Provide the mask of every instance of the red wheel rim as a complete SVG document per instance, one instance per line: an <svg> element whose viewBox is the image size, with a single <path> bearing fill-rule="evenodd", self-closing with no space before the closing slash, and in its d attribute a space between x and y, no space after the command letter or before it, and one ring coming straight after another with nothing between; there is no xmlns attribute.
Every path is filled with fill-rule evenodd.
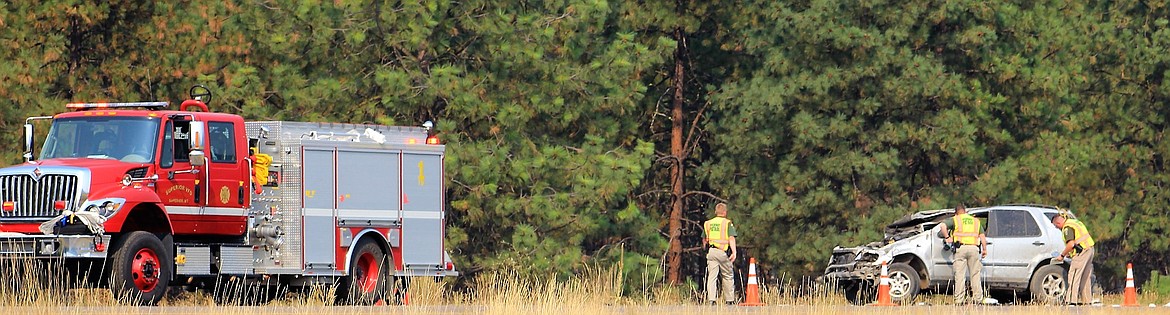
<svg viewBox="0 0 1170 315"><path fill-rule="evenodd" d="M356 278L361 290L366 293L373 292L376 288L380 275L379 265L376 261L372 253L364 253L358 258L356 271L357 273Z"/></svg>
<svg viewBox="0 0 1170 315"><path fill-rule="evenodd" d="M151 291L158 285L159 267L159 259L156 253L152 250L148 248L142 248L136 252L133 258L131 274L134 284L140 291L147 292Z"/></svg>

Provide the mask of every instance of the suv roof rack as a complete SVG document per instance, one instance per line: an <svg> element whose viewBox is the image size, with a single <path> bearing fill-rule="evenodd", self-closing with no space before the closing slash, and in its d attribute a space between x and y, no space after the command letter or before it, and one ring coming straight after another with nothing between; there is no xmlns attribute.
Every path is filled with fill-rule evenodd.
<svg viewBox="0 0 1170 315"><path fill-rule="evenodd" d="M1013 204L1005 204L1001 206L1025 206L1034 207L1045 208L1055 210L1060 210L1060 208L1055 206L1047 205L1043 204L1023 203L1017 203Z"/></svg>

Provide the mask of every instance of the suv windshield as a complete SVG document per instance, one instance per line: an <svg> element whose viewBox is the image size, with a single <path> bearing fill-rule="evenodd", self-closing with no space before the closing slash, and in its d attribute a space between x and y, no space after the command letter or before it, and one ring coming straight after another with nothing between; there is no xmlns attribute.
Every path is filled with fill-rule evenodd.
<svg viewBox="0 0 1170 315"><path fill-rule="evenodd" d="M144 163L153 161L158 137L160 119L145 117L81 117L56 119L53 123L41 152L40 159L63 158L73 157L80 158L99 158L116 159L127 162Z"/></svg>

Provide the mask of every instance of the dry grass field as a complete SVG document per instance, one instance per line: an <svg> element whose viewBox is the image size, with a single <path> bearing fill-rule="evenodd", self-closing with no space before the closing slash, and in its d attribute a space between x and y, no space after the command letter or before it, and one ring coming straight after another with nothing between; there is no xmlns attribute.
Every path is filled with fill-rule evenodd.
<svg viewBox="0 0 1170 315"><path fill-rule="evenodd" d="M405 306L352 307L331 305L328 287L287 294L261 306L237 306L217 305L212 297L203 291L189 292L182 291L167 298L156 307L140 307L128 305L112 297L108 290L75 285L68 289L54 272L28 272L31 268L0 268L0 309L9 314L340 314L402 313L419 314L686 314L733 313L782 314L883 314L896 315L931 314L1025 314L1029 315L1062 314L1170 314L1167 298L1146 294L1138 298L1144 304L1157 303L1157 308L1115 308L1110 306L1121 302L1121 295L1106 295L1101 299L1105 306L1076 308L1036 305L988 306L949 306L950 295L929 295L920 297L913 306L885 307L849 306L844 297L813 285L784 283L763 286L761 296L767 307L703 306L696 304L697 292L682 287L668 288L648 288L640 292L622 292L621 275L612 269L593 271L565 281L526 278L502 274L480 276L470 288L456 292L449 290L451 280L436 282L428 278L413 279L410 290L410 304ZM787 290L773 290L782 286Z"/></svg>

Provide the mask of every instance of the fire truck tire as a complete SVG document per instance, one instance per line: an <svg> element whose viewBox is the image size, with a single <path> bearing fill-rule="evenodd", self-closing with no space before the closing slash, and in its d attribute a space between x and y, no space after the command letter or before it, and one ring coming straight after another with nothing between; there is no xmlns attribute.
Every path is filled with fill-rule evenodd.
<svg viewBox="0 0 1170 315"><path fill-rule="evenodd" d="M172 259L159 238L153 234L142 231L135 231L124 235L118 239L112 256L110 281L109 286L115 298L123 302L145 305L155 305L164 297L168 289L169 282L173 275Z"/></svg>
<svg viewBox="0 0 1170 315"><path fill-rule="evenodd" d="M343 278L337 292L338 300L357 305L373 305L387 297L387 284L391 282L389 270L391 257L371 238L365 238L355 247L350 264L349 276Z"/></svg>

